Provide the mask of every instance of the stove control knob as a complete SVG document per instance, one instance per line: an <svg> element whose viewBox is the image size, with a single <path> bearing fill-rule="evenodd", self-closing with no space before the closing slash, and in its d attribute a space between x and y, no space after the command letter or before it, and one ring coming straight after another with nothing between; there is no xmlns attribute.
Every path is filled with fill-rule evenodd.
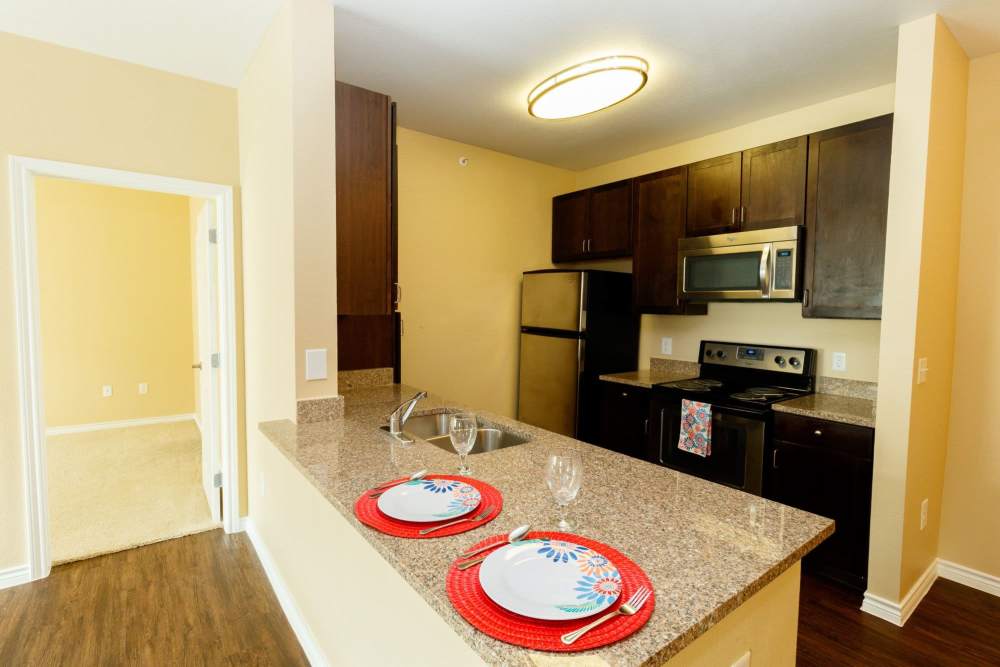
<svg viewBox="0 0 1000 667"><path fill-rule="evenodd" d="M723 350L718 350L716 353L717 358L721 359L725 359L727 355L725 351Z"/></svg>
<svg viewBox="0 0 1000 667"><path fill-rule="evenodd" d="M774 358L774 362L778 367L783 368L785 367L786 363L785 358L779 355Z"/></svg>
<svg viewBox="0 0 1000 667"><path fill-rule="evenodd" d="M789 358L788 363L794 368L799 368L800 364L801 364L800 360L796 357L793 357Z"/></svg>
<svg viewBox="0 0 1000 667"><path fill-rule="evenodd" d="M707 359L711 359L711 358L713 355L713 351L711 350L706 350L705 355Z"/></svg>

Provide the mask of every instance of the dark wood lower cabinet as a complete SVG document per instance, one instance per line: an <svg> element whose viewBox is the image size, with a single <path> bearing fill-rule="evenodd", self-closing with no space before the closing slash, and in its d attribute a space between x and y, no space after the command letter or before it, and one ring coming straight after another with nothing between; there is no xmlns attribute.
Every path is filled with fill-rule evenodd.
<svg viewBox="0 0 1000 667"><path fill-rule="evenodd" d="M597 444L611 450L638 458L645 458L645 445L649 414L649 389L614 382L602 381L600 385L600 399L598 423Z"/></svg>
<svg viewBox="0 0 1000 667"><path fill-rule="evenodd" d="M806 568L859 590L866 589L867 578L872 478L873 429L777 412L775 419L774 436L765 458L764 494L767 498L832 519L836 522L835 533L803 561Z"/></svg>

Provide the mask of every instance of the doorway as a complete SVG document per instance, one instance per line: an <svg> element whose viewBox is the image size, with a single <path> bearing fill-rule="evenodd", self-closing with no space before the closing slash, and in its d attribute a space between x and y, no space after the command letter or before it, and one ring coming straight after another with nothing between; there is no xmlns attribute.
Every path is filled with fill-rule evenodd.
<svg viewBox="0 0 1000 667"><path fill-rule="evenodd" d="M180 473L182 468L195 460L191 476L207 521L233 532L239 530L236 434L235 291L232 188L227 186L58 162L12 157L10 161L18 327L22 432L30 579L47 577L53 558L51 502L56 499L49 486L46 401L51 398L52 418L73 421L61 412L66 405L87 404L84 398L67 404L53 375L45 373L43 303L46 295L40 291L39 234L36 198L42 178L190 198L190 228L184 231L190 252L187 256L189 307L187 339L189 353L183 373L196 409L150 416L130 424L128 419L106 419L49 429L49 437L80 438L89 442L66 445L70 451L86 454L87 447L96 447L117 429L135 447L114 449L109 459L124 474L133 470L126 457L173 442L166 450L173 456L198 439L196 457L166 463L155 473ZM166 389L133 379L120 388L132 402L164 398ZM150 507L139 505L122 509L136 523L157 521ZM92 414L110 413L114 386L99 387L104 402ZM63 474L74 469L72 456L58 462ZM179 338L177 334L164 338L164 346ZM65 339L73 338L72 332L59 332Z"/></svg>

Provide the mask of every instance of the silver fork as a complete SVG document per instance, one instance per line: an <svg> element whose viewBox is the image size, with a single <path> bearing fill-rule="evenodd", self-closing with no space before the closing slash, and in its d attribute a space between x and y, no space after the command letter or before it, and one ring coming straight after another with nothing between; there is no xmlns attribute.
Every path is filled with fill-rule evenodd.
<svg viewBox="0 0 1000 667"><path fill-rule="evenodd" d="M475 516L462 518L443 524L423 529L419 531L419 535L425 535L440 529L452 526L467 521L480 521L486 518L492 513L493 509L492 505L489 505L481 512Z"/></svg>
<svg viewBox="0 0 1000 667"><path fill-rule="evenodd" d="M635 591L631 597L616 610L598 618L594 621L576 630L561 636L562 643L568 645L573 643L586 633L598 626L611 619L620 615L634 615L641 609L648 600L652 592L649 588L642 586Z"/></svg>

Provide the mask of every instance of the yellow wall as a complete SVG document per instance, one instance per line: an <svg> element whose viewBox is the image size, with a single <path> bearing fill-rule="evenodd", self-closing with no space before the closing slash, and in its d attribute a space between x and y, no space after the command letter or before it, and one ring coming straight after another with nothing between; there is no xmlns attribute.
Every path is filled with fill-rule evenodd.
<svg viewBox="0 0 1000 667"><path fill-rule="evenodd" d="M508 415L515 413L519 339L520 280L522 271L550 267L551 197L572 188L572 172L401 128L398 133L399 175L399 273L403 294L400 306L405 327L402 339L402 381L481 408ZM457 163L462 155L471 160L465 168Z"/></svg>
<svg viewBox="0 0 1000 667"><path fill-rule="evenodd" d="M877 378L880 325L878 321L805 319L801 317L801 304L713 303L707 316L643 316L639 360L640 367L648 367L650 356L660 356L660 337L673 337L673 359L696 361L699 342L703 339L742 340L751 342L813 346L819 350L819 371L821 375L868 380ZM652 172L888 113L893 110L893 85L886 85L770 117L728 130L645 153L577 173L572 190ZM832 371L830 355L833 351L847 352L848 360L847 372ZM630 261L624 260L616 263L603 263L607 267L630 271Z"/></svg>
<svg viewBox="0 0 1000 667"><path fill-rule="evenodd" d="M192 292L191 306L192 320L192 327L191 331L192 339L192 363L198 363L200 356L199 325L198 312L197 277L198 269L197 262L198 258L197 243L198 220L204 206L209 205L209 201L190 196L188 200L188 225L190 261L190 277ZM191 373L194 390L194 411L198 424L202 423L200 380L200 370L192 368Z"/></svg>
<svg viewBox="0 0 1000 667"><path fill-rule="evenodd" d="M236 120L236 91L220 86L7 34L0 32L0 89L10 93L0 108L0 156L17 155L66 161L234 185L239 183ZM9 261L0 262L0 381L8 390L0 393L0 534L0 569L25 563L24 526L20 431L17 387L17 367L12 278ZM8 187L0 187L0 257L11 257ZM6 157L0 161L0 183L8 183Z"/></svg>
<svg viewBox="0 0 1000 667"><path fill-rule="evenodd" d="M951 387L955 307L965 134L965 111L968 59L941 19L934 15L900 26L897 62L895 123L890 184L886 263L876 439L868 593L895 602L903 598L936 557ZM928 382L917 385L916 366L920 357L928 357ZM927 528L920 530L921 500L930 501Z"/></svg>
<svg viewBox="0 0 1000 667"><path fill-rule="evenodd" d="M1000 172L995 156L1000 152L1000 53L974 60L970 63L963 204L954 369L939 552L941 558L1000 577L1000 514L994 509L1000 507L1000 389L1000 274L997 270L997 258L1000 254L1000 227L997 223L996 193Z"/></svg>
<svg viewBox="0 0 1000 667"><path fill-rule="evenodd" d="M43 362L43 385L46 426L53 427L193 413L195 388L190 371L192 360L192 294L189 225L189 201L187 197L94 185L41 177L36 182L37 251ZM112 385L114 395L102 398L101 385ZM148 383L148 394L138 394L138 383Z"/></svg>

